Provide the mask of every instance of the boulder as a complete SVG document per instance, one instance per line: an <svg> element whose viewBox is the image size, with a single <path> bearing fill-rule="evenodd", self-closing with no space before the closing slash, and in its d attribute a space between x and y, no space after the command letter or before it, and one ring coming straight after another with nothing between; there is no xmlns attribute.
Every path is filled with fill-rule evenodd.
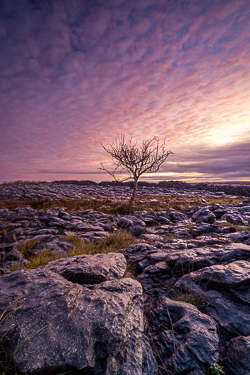
<svg viewBox="0 0 250 375"><path fill-rule="evenodd" d="M227 352L226 357L223 364L224 365L224 369L227 375L250 375L250 336L244 337L239 335L238 337L231 339L227 347Z"/></svg>
<svg viewBox="0 0 250 375"><path fill-rule="evenodd" d="M208 367L218 361L219 355L218 347L219 339L215 322L208 316L202 313L194 306L184 302L176 301L163 297L159 302L159 306L150 314L150 336L153 343L153 350L155 355L158 359L159 367L166 369L159 374L174 373L176 370L176 374L189 374L193 371L200 374L205 375Z"/></svg>
<svg viewBox="0 0 250 375"><path fill-rule="evenodd" d="M80 284L94 284L99 283L110 280L122 278L125 273L127 265L125 257L120 253L109 253L107 254L83 255L75 256L67 258L63 258L50 262L46 265L40 268L41 269L54 272L62 276L68 280Z"/></svg>
<svg viewBox="0 0 250 375"><path fill-rule="evenodd" d="M197 237L208 233L216 233L218 230L218 225L214 223L212 224L204 223L200 223L196 225L195 225L191 231L193 236L193 237Z"/></svg>
<svg viewBox="0 0 250 375"><path fill-rule="evenodd" d="M158 249L148 244L144 243L140 243L136 244L133 244L127 247L126 249L122 250L122 252L125 256L128 261L133 264L137 268L137 272L139 273L143 271L144 267L151 264L148 258L149 254L156 253L158 252Z"/></svg>
<svg viewBox="0 0 250 375"><path fill-rule="evenodd" d="M248 220L245 219L240 213L236 212L231 212L224 214L221 219L226 221L235 225L240 225L247 226L248 224Z"/></svg>
<svg viewBox="0 0 250 375"><path fill-rule="evenodd" d="M129 229L129 230L133 236L138 237L143 234L145 233L145 227L141 225L132 225Z"/></svg>
<svg viewBox="0 0 250 375"><path fill-rule="evenodd" d="M155 374L158 369L147 338L144 334L142 288L137 281L127 278L116 280L106 281L91 288L70 282L58 274L44 269L33 270L19 270L8 275L1 277L0 282L1 286L0 313L2 320L0 325L1 349L9 359L11 358L19 371L31 374L57 374L66 370L75 372L81 369L81 374L98 375L142 375Z"/></svg>
<svg viewBox="0 0 250 375"><path fill-rule="evenodd" d="M4 261L19 261L23 259L23 256L21 252L16 249L12 249L11 251L7 253L4 257Z"/></svg>
<svg viewBox="0 0 250 375"><path fill-rule="evenodd" d="M191 218L192 220L193 221L197 223L207 223L211 224L215 222L216 217L213 212L212 212L206 207L199 209L198 211L193 214Z"/></svg>
<svg viewBox="0 0 250 375"><path fill-rule="evenodd" d="M156 214L154 218L155 223L160 224L171 224L171 222L168 217L165 217L167 216L160 213L158 214Z"/></svg>
<svg viewBox="0 0 250 375"><path fill-rule="evenodd" d="M200 297L205 302L204 312L215 320L219 326L220 332L220 340L222 345L229 339L240 335L245 336L250 336L250 291L249 287L250 283L250 262L239 260L225 265L216 265L204 268L186 275L179 279L172 290L170 295L187 294Z"/></svg>
<svg viewBox="0 0 250 375"><path fill-rule="evenodd" d="M240 231L236 233L235 233L230 236L231 240L235 242L242 242L247 240L250 239L250 231Z"/></svg>
<svg viewBox="0 0 250 375"><path fill-rule="evenodd" d="M175 223L181 221L188 219L188 216L187 215L176 210L172 208L170 208L169 211L169 216L171 221Z"/></svg>
<svg viewBox="0 0 250 375"><path fill-rule="evenodd" d="M56 238L52 240L47 242L38 242L31 250L30 248L30 253L34 255L41 253L41 251L46 250L54 254L62 254L66 252L70 252L70 250L72 250L74 246L74 244L66 241L61 241Z"/></svg>

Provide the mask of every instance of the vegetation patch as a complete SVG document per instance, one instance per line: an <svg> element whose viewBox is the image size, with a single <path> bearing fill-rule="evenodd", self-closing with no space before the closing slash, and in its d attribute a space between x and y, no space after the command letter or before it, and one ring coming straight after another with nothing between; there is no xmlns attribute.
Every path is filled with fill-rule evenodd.
<svg viewBox="0 0 250 375"><path fill-rule="evenodd" d="M90 209L110 214L127 214L132 213L135 211L167 211L171 208L184 213L190 206L194 208L202 205L202 197L187 197L180 195L171 196L171 200L167 194L162 194L157 202L154 201L155 197L154 195L149 195L141 196L131 205L127 202L115 200L113 196L107 196L99 199L88 196L86 196L80 199L66 198L56 199L46 198L47 199L26 200L28 199L8 201L0 198L0 208L5 208L12 210L18 207L24 207L28 205L34 209L59 208L63 207L69 211L74 211ZM212 210L216 204L234 204L242 202L243 198L241 197L233 198L219 197L217 198L206 198L207 204L212 206Z"/></svg>
<svg viewBox="0 0 250 375"><path fill-rule="evenodd" d="M189 293L182 294L180 293L171 298L172 299L176 301L179 301L189 303L195 306L198 310L202 312L207 305L208 307L208 303L204 300L203 300L201 296L197 295L187 294Z"/></svg>
<svg viewBox="0 0 250 375"><path fill-rule="evenodd" d="M32 256L32 253L30 252L38 242L37 240L29 240L31 241L26 241L18 244L17 246L16 244L16 249L20 251L24 257L25 258L29 260Z"/></svg>
<svg viewBox="0 0 250 375"><path fill-rule="evenodd" d="M67 241L73 243L74 245L73 249L69 252L65 252L61 254L54 254L50 251L45 248L37 254L33 254L29 251L36 245L37 241L32 241L26 242L17 246L17 248L29 262L27 265L23 265L22 268L32 269L46 264L51 261L61 258L69 257L86 254L94 254L101 253L118 252L123 249L136 242L135 241L131 234L124 231L120 231L111 234L105 238L100 240L97 243L96 241L84 242L80 237L72 235L70 236L62 236L59 240ZM18 268L12 268L12 271L16 270Z"/></svg>

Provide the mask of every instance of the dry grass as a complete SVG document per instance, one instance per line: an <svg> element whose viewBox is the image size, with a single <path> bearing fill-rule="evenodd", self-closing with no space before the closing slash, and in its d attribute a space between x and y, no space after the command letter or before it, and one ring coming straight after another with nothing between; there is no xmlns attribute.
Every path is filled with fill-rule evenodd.
<svg viewBox="0 0 250 375"><path fill-rule="evenodd" d="M31 257L31 253L30 250L32 250L37 243L39 241L35 240L29 240L31 241L26 241L17 245L16 244L16 249L20 251L23 254L24 258L29 259Z"/></svg>
<svg viewBox="0 0 250 375"><path fill-rule="evenodd" d="M22 268L32 269L46 264L51 261L61 258L68 257L85 254L94 254L101 253L118 252L123 249L136 242L135 241L130 233L120 231L109 235L104 239L97 241L99 242L91 241L86 243L79 237L74 235L61 237L60 240L71 242L75 245L70 252L66 252L61 254L54 254L45 248L37 254L33 254L29 251L36 245L36 241L29 241L17 246L17 248L24 256L29 262L26 266L22 266ZM12 268L12 271L16 270L18 268Z"/></svg>
<svg viewBox="0 0 250 375"><path fill-rule="evenodd" d="M198 295L193 295L188 293L178 294L175 296L170 298L172 299L172 300L185 302L194 305L198 310L203 311L207 304L202 298L202 297Z"/></svg>
<svg viewBox="0 0 250 375"><path fill-rule="evenodd" d="M167 236L163 236L163 240L166 241L177 239L179 238L174 235L165 235Z"/></svg>
<svg viewBox="0 0 250 375"><path fill-rule="evenodd" d="M163 194L159 198L159 200L151 202L156 196L139 196L132 207L127 203L116 201L113 196L110 196L98 199L87 196L81 199L76 199L66 198L51 200L53 199L31 200L17 200L11 201L0 199L0 208L6 208L11 210L18 207L24 207L28 205L35 209L43 209L57 207L65 207L67 210L72 211L90 209L106 213L117 214L117 213L124 214L132 213L134 211L152 210L156 211L167 210L173 208L179 211L184 212L190 205L194 208L202 204L202 198L178 196L179 195L169 197ZM236 204L242 201L242 197L233 198L217 197L215 198L206 198L207 204L213 207L217 204L229 204L233 203Z"/></svg>
<svg viewBox="0 0 250 375"><path fill-rule="evenodd" d="M223 222L221 222L217 225L220 227L230 227L234 225L226 221Z"/></svg>
<svg viewBox="0 0 250 375"><path fill-rule="evenodd" d="M219 227L235 227L236 231L250 231L250 224L246 226L239 226L226 221L224 222L219 223Z"/></svg>
<svg viewBox="0 0 250 375"><path fill-rule="evenodd" d="M240 226L234 225L234 227L235 227L237 231L250 231L250 224L247 226ZM233 225L232 223L231 225Z"/></svg>

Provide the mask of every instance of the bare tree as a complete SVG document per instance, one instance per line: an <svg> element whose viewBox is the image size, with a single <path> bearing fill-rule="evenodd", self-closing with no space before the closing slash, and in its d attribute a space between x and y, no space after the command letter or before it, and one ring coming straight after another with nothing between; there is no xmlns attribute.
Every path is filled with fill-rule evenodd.
<svg viewBox="0 0 250 375"><path fill-rule="evenodd" d="M127 142L124 134L118 135L112 144L108 144L108 147L101 144L104 150L112 157L112 161L115 167L113 171L106 169L102 163L99 169L107 172L117 181L125 181L132 178L134 182L133 192L130 201L131 205L134 202L137 190L139 177L145 173L156 173L160 167L166 160L169 155L173 154L170 150L166 150L166 138L161 143L159 138L155 136L151 139L145 140L139 143L131 137ZM116 178L118 173L127 173L129 176L121 180Z"/></svg>

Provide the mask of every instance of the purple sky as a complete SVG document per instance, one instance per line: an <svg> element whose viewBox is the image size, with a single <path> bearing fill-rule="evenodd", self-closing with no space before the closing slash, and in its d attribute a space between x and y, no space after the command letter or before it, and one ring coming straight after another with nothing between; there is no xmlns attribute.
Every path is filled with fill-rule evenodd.
<svg viewBox="0 0 250 375"><path fill-rule="evenodd" d="M0 182L19 179L40 180L71 179L89 179L100 181L109 177L98 172L99 161L108 167L110 159L99 143L109 143L120 133L131 134L139 140L157 136L167 139L168 149L174 152L162 167L159 175L146 176L147 180L181 179L189 181L204 180L250 180L250 0L49 0L0 0L0 155Z"/></svg>

